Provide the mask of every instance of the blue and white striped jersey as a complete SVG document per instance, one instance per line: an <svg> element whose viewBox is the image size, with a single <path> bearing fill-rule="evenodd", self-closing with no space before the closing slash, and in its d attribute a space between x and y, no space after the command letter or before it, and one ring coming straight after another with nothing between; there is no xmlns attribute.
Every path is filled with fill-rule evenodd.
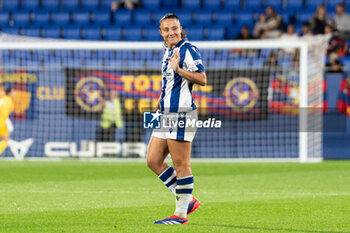
<svg viewBox="0 0 350 233"><path fill-rule="evenodd" d="M160 102L161 112L165 113L172 112L187 112L193 110L197 108L193 100L192 91L193 83L183 78L172 69L169 63L168 57L173 55L176 50L179 50L180 60L179 67L185 70L192 72L205 72L202 62L200 54L197 48L183 38L172 50L166 47L162 62L162 89L161 98Z"/></svg>

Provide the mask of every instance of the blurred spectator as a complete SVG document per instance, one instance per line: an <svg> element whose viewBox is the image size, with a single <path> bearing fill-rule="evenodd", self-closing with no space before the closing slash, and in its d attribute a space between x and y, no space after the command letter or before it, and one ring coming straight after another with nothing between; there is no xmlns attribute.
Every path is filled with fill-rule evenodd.
<svg viewBox="0 0 350 233"><path fill-rule="evenodd" d="M109 142L114 142L115 140L115 136L117 128L122 128L123 126L123 121L121 103L118 93L119 92L113 91L109 92L105 93L107 99L105 100L104 105L104 106L101 117L101 121L96 130L96 141Z"/></svg>
<svg viewBox="0 0 350 233"><path fill-rule="evenodd" d="M282 68L280 64L279 65L278 56L278 52L274 51L271 51L268 58L267 59L264 63L263 65L263 69L264 69L271 72L272 73L278 71L276 72L281 72L282 70Z"/></svg>
<svg viewBox="0 0 350 233"><path fill-rule="evenodd" d="M333 30L330 26L327 25L325 28L325 34L329 35L330 37L328 44L329 44L328 48L327 49L327 55L329 55L334 52L340 57L343 57L348 55L349 47L345 40L341 37L337 35L334 35Z"/></svg>
<svg viewBox="0 0 350 233"><path fill-rule="evenodd" d="M259 16L259 21L255 24L254 29L253 35L257 38L258 38L262 39L266 37L265 33L268 28L267 20L267 16L265 14L261 13Z"/></svg>
<svg viewBox="0 0 350 233"><path fill-rule="evenodd" d="M298 36L295 31L295 28L293 24L289 24L287 28L287 30L285 34L284 32L280 38L282 40L290 41L294 41L298 40ZM286 48L282 50L286 52L288 53L291 53L296 50L293 48Z"/></svg>
<svg viewBox="0 0 350 233"><path fill-rule="evenodd" d="M139 0L119 0L117 1L113 1L111 4L111 11L114 12L118 10L120 8L125 8L131 10L132 10L138 7L139 3Z"/></svg>
<svg viewBox="0 0 350 233"><path fill-rule="evenodd" d="M250 32L250 30L248 26L247 25L243 25L241 28L241 32L237 37L236 39L241 40L246 40L255 39L255 38Z"/></svg>
<svg viewBox="0 0 350 233"><path fill-rule="evenodd" d="M343 67L343 63L340 61L338 56L336 52L334 52L329 55L329 60L326 64L326 72L329 73L342 73L344 72Z"/></svg>
<svg viewBox="0 0 350 233"><path fill-rule="evenodd" d="M350 39L350 15L346 13L345 12L345 8L343 4L337 4L336 9L336 14L334 18L335 23L338 31L340 35L341 36L345 39L347 40Z"/></svg>
<svg viewBox="0 0 350 233"><path fill-rule="evenodd" d="M266 9L267 19L267 27L266 34L267 38L279 38L283 30L283 20L282 16L277 14L272 6L268 6Z"/></svg>
<svg viewBox="0 0 350 233"><path fill-rule="evenodd" d="M299 36L302 37L312 36L311 26L309 22L304 22L303 24L302 22L301 32Z"/></svg>
<svg viewBox="0 0 350 233"><path fill-rule="evenodd" d="M312 32L315 34L324 34L324 29L326 25L333 25L332 20L326 15L326 11L325 6L321 5L316 9L316 11L314 15L310 20Z"/></svg>
<svg viewBox="0 0 350 233"><path fill-rule="evenodd" d="M293 24L289 24L287 27L286 33L284 33L282 34L281 39L286 40L297 40L298 38L298 36L295 31L295 28Z"/></svg>

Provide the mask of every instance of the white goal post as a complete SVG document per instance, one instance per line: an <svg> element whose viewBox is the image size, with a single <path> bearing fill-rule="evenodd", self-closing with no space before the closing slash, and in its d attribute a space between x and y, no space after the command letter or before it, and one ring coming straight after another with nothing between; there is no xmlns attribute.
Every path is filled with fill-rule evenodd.
<svg viewBox="0 0 350 233"><path fill-rule="evenodd" d="M140 157L145 156L146 144L151 132L145 130L134 130L142 127L141 117L133 116L144 109L151 108L155 97L160 94L162 46L160 42L100 42L49 40L30 40L14 37L0 43L2 73L0 77L0 85L11 85L18 92L15 104L19 104L14 121L13 140L20 142L33 137L33 144L27 150L25 156L30 157L48 156L46 151L51 150L49 157L67 157ZM224 122L222 129L198 130L193 146L193 154L195 158L218 158L258 160L263 159L281 161L322 162L322 131L323 69L326 39L321 37L308 40L292 41L267 40L203 42L192 42L202 53L202 59L208 75L208 88L194 88L193 93L198 105L200 114L204 120L211 116ZM105 104L105 98L110 98L112 92L117 92L121 102L124 125L119 125L110 140L97 138L97 129L100 125ZM83 88L93 88L87 92L79 92L77 85L83 85L82 80L96 82ZM6 156L11 156L11 150L7 150ZM86 116L78 115L86 112Z"/></svg>

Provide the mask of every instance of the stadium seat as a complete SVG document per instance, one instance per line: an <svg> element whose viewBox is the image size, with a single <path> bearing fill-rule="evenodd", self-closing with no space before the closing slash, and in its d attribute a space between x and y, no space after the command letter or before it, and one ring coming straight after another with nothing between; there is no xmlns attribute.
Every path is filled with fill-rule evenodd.
<svg viewBox="0 0 350 233"><path fill-rule="evenodd" d="M2 10L18 10L19 8L19 0L2 0Z"/></svg>
<svg viewBox="0 0 350 233"><path fill-rule="evenodd" d="M278 11L282 9L282 1L284 0L264 0L264 7L271 6L273 7Z"/></svg>
<svg viewBox="0 0 350 233"><path fill-rule="evenodd" d="M303 0L285 0L285 9L288 10L301 10L303 7Z"/></svg>
<svg viewBox="0 0 350 233"><path fill-rule="evenodd" d="M37 11L35 10L39 9L40 5L39 6L40 0L32 0L28 1L30 0L24 1L26 0L22 1L22 9L31 10Z"/></svg>
<svg viewBox="0 0 350 233"><path fill-rule="evenodd" d="M225 28L223 27L207 27L206 30L206 40L224 40L225 34Z"/></svg>
<svg viewBox="0 0 350 233"><path fill-rule="evenodd" d="M237 10L241 9L241 1L239 0L225 0L223 3L223 9L233 9Z"/></svg>
<svg viewBox="0 0 350 233"><path fill-rule="evenodd" d="M77 10L81 7L80 6L79 0L61 0L62 2L62 8L66 10L73 10L71 11Z"/></svg>
<svg viewBox="0 0 350 233"><path fill-rule="evenodd" d="M249 10L257 11L262 9L262 4L261 0L246 0L248 1L244 1L244 9Z"/></svg>
<svg viewBox="0 0 350 233"><path fill-rule="evenodd" d="M144 30L145 40L148 41L161 41L162 39L162 38L159 32L159 29L155 27L151 27L149 28L145 28Z"/></svg>
<svg viewBox="0 0 350 233"><path fill-rule="evenodd" d="M92 27L85 27L83 30L83 39L88 40L101 40L101 31L100 27L96 26Z"/></svg>
<svg viewBox="0 0 350 233"><path fill-rule="evenodd" d="M233 12L230 10L219 10L221 11L216 11L213 16L215 24L217 25L228 26L233 24Z"/></svg>
<svg viewBox="0 0 350 233"><path fill-rule="evenodd" d="M55 10L59 9L60 5L60 1L56 0L43 0L42 3L42 8L44 9L51 10Z"/></svg>
<svg viewBox="0 0 350 233"><path fill-rule="evenodd" d="M103 9L106 10L110 10L111 8L111 3L115 1L116 0L100 0L102 1L102 5L101 3Z"/></svg>
<svg viewBox="0 0 350 233"><path fill-rule="evenodd" d="M104 59L84 59L83 62L83 66L85 66L87 68L102 69L104 67L104 63L105 63Z"/></svg>
<svg viewBox="0 0 350 233"><path fill-rule="evenodd" d="M114 18L114 24L118 25L119 26L126 26L131 25L131 16L132 11L128 10L125 10L121 9L115 12L114 13L113 20Z"/></svg>
<svg viewBox="0 0 350 233"><path fill-rule="evenodd" d="M309 22L313 15L314 15L314 11L306 10L304 11L298 11L297 16L297 20L299 23L308 22Z"/></svg>
<svg viewBox="0 0 350 233"><path fill-rule="evenodd" d="M143 26L150 25L152 20L151 16L151 12L148 10L134 10L133 13L133 23L136 25Z"/></svg>
<svg viewBox="0 0 350 233"><path fill-rule="evenodd" d="M150 9L155 10L153 9L158 9L160 6L160 0L142 0L142 4L143 8Z"/></svg>
<svg viewBox="0 0 350 233"><path fill-rule="evenodd" d="M326 6L327 12L335 12L336 5L339 4L344 4L344 0L326 0ZM349 6L350 1L349 3L348 1L346 5Z"/></svg>
<svg viewBox="0 0 350 233"><path fill-rule="evenodd" d="M201 11L195 11L193 15L194 22L197 24L205 25L209 25L213 23L212 16L212 11L210 10L203 10Z"/></svg>
<svg viewBox="0 0 350 233"><path fill-rule="evenodd" d="M110 24L111 20L110 12L102 11L96 11L92 12L92 20L94 24L99 25L106 25Z"/></svg>
<svg viewBox="0 0 350 233"><path fill-rule="evenodd" d="M16 26L22 26L30 24L30 13L27 11L16 11L18 12L14 12L12 15L13 24Z"/></svg>
<svg viewBox="0 0 350 233"><path fill-rule="evenodd" d="M4 33L9 34L18 35L19 33L19 28L17 27L2 27L1 31Z"/></svg>
<svg viewBox="0 0 350 233"><path fill-rule="evenodd" d="M79 26L71 26L69 27L63 27L62 34L64 39L81 39L81 30Z"/></svg>
<svg viewBox="0 0 350 233"><path fill-rule="evenodd" d="M219 9L221 6L221 1L219 0L204 0L203 3L203 8L206 9L214 10L215 9Z"/></svg>
<svg viewBox="0 0 350 233"><path fill-rule="evenodd" d="M90 24L91 20L90 22L90 13L87 11L78 11L76 12L72 12L72 20L73 24L78 25L86 25Z"/></svg>
<svg viewBox="0 0 350 233"><path fill-rule="evenodd" d="M49 11L35 11L33 14L33 24L35 25L39 25L43 26L47 25L51 23L51 20Z"/></svg>
<svg viewBox="0 0 350 233"><path fill-rule="evenodd" d="M123 37L125 41L141 41L142 39L142 28L140 27L134 26L136 27L125 27L124 30L124 37Z"/></svg>
<svg viewBox="0 0 350 233"><path fill-rule="evenodd" d="M163 0L161 4L161 7L164 9L176 9L180 7L179 0Z"/></svg>
<svg viewBox="0 0 350 233"><path fill-rule="evenodd" d="M63 25L67 25L71 23L70 14L71 13L67 12L63 11L64 12L53 12L52 15L52 20L53 24L65 26Z"/></svg>
<svg viewBox="0 0 350 233"><path fill-rule="evenodd" d="M176 11L175 12L175 13L179 18L182 26L186 27L192 24L193 24L192 15L192 11L186 10L178 10Z"/></svg>
<svg viewBox="0 0 350 233"><path fill-rule="evenodd" d="M192 41L202 41L204 39L203 28L202 26L194 26L187 28L185 31L189 40Z"/></svg>
<svg viewBox="0 0 350 233"><path fill-rule="evenodd" d="M25 36L38 37L42 36L40 34L41 29L38 27L24 27L21 31L22 32L21 34Z"/></svg>
<svg viewBox="0 0 350 233"><path fill-rule="evenodd" d="M236 24L240 26L245 25L252 26L253 24L253 16L252 12L239 12L237 13L236 14Z"/></svg>
<svg viewBox="0 0 350 233"><path fill-rule="evenodd" d="M0 12L0 23L1 27L5 26L5 27L9 25L9 13L7 12Z"/></svg>
<svg viewBox="0 0 350 233"><path fill-rule="evenodd" d="M157 25L159 24L159 20L166 14L170 12L167 10L156 10L158 11L154 11L152 15L154 16L152 17L153 23L157 24Z"/></svg>
<svg viewBox="0 0 350 233"><path fill-rule="evenodd" d="M185 9L197 10L201 8L201 1L199 0L192 0L190 1L186 0L182 0L182 8Z"/></svg>
<svg viewBox="0 0 350 233"><path fill-rule="evenodd" d="M320 5L324 4L324 0L305 0L305 5L306 9L312 10L316 10L316 8Z"/></svg>
<svg viewBox="0 0 350 233"><path fill-rule="evenodd" d="M100 8L100 1L96 0L84 0L80 3L82 3L82 8L88 10L94 10L94 11Z"/></svg>
<svg viewBox="0 0 350 233"><path fill-rule="evenodd" d="M61 38L61 31L60 27L56 26L50 26L52 27L43 28L42 34L44 38Z"/></svg>
<svg viewBox="0 0 350 233"><path fill-rule="evenodd" d="M120 41L122 39L121 34L121 28L113 26L111 27L105 27L103 31L104 31L104 40L113 41Z"/></svg>

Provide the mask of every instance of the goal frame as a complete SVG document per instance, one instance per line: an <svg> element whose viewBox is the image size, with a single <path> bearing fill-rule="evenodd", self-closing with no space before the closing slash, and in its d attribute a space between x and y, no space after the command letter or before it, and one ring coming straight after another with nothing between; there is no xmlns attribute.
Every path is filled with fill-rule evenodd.
<svg viewBox="0 0 350 233"><path fill-rule="evenodd" d="M259 48L272 49L295 48L300 49L300 58L299 69L300 75L299 92L300 96L299 109L306 109L308 106L308 68L307 64L308 58L308 43L304 41L292 41L270 40L251 40L247 41L225 41L203 42L192 42L200 49L230 49L234 48L247 49L254 49ZM116 49L120 50L137 49L162 49L162 42L99 42L79 41L49 40L51 41L41 40L31 42L20 41L16 42L4 42L0 43L0 50L7 49L19 50L23 49L30 50L46 50L50 49L55 50L82 50L86 49L101 50ZM322 155L318 158L312 158L308 157L308 139L309 133L304 129L307 129L307 111L299 111L299 155L297 161L304 163L307 162L320 162L323 160ZM286 160L290 161L292 159L288 158ZM282 158L278 158L279 162ZM250 161L255 159L249 159ZM270 161L274 159L269 159Z"/></svg>

